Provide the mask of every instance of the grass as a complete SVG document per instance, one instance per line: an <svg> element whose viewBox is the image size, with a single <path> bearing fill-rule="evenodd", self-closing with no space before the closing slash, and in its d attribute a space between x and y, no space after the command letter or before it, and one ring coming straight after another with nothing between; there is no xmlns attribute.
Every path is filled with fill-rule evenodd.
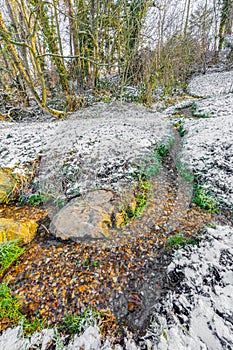
<svg viewBox="0 0 233 350"><path fill-rule="evenodd" d="M3 326L0 326L0 331L4 329L1 328L5 326L15 326L21 323L23 327L24 333L25 335L29 335L36 331L43 329L43 324L40 319L35 317L32 321L28 321L24 315L20 311L22 306L20 301L17 297L13 296L9 287L7 283L0 283L0 324ZM0 276L2 276L5 271L24 253L25 249L20 246L22 240L15 240L11 241L4 241L0 246Z"/></svg>
<svg viewBox="0 0 233 350"><path fill-rule="evenodd" d="M201 209L206 210L211 213L218 213L219 211L219 206L217 200L211 196L207 190L202 186L204 185L197 184L195 186L194 184L194 189L193 202L198 205Z"/></svg>
<svg viewBox="0 0 233 350"><path fill-rule="evenodd" d="M19 196L19 201L20 205L24 205L28 203L29 204L35 206L40 206L48 202L51 198L50 196L45 194L39 193L32 194L28 197L29 196L24 194L26 193L22 193L20 197Z"/></svg>
<svg viewBox="0 0 233 350"><path fill-rule="evenodd" d="M5 241L1 243L0 248L0 276L2 276L5 271L24 253L25 249L20 246L20 245L22 241L20 240L14 240L12 241Z"/></svg>
<svg viewBox="0 0 233 350"><path fill-rule="evenodd" d="M69 333L74 334L79 334L85 331L89 326L93 326L98 323L99 320L100 322L101 317L100 313L94 311L89 308L86 308L82 315L75 315L77 314L71 315L67 315L65 319L64 324L64 325L60 327L63 329L65 328Z"/></svg>
<svg viewBox="0 0 233 350"><path fill-rule="evenodd" d="M1 285L0 283L0 320L2 325L5 323L12 323L15 325L19 323L19 321L23 319L24 315L20 312L21 304L18 298L12 296L11 291L7 284L6 283L2 283Z"/></svg>
<svg viewBox="0 0 233 350"><path fill-rule="evenodd" d="M130 207L130 205L125 206L122 211L124 217L124 221L126 225L131 219L133 219L139 217L146 205L149 194L150 189L151 185L150 181L147 180L147 177L143 172L139 177L134 190L136 203L135 208Z"/></svg>
<svg viewBox="0 0 233 350"><path fill-rule="evenodd" d="M11 290L5 282L0 285L0 331L1 331L10 326L16 326L20 324L22 325L25 336L29 336L35 332L35 331L39 331L43 329L44 325L43 321L36 317L31 321L27 320L27 318L22 314L21 310L22 306L20 300L16 296L12 296Z"/></svg>
<svg viewBox="0 0 233 350"><path fill-rule="evenodd" d="M198 239L195 237L185 237L182 233L178 233L178 234L172 236L167 240L166 245L167 249L178 249L185 246L189 244L197 245L198 243Z"/></svg>
<svg viewBox="0 0 233 350"><path fill-rule="evenodd" d="M193 116L197 118L201 118L199 119L204 118L213 118L213 115L212 115L208 113L194 112L193 111Z"/></svg>

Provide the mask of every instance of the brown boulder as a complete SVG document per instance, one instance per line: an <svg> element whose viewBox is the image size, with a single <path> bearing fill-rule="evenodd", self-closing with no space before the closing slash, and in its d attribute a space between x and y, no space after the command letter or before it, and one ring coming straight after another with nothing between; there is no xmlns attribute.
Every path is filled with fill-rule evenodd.
<svg viewBox="0 0 233 350"><path fill-rule="evenodd" d="M110 191L101 190L97 190L89 193L82 199L75 200L60 210L54 217L50 225L50 230L55 236L65 240L67 239L71 239L75 241L79 240L96 239L110 238L110 234L109 229L112 225L111 218L114 208L111 201L115 195Z"/></svg>

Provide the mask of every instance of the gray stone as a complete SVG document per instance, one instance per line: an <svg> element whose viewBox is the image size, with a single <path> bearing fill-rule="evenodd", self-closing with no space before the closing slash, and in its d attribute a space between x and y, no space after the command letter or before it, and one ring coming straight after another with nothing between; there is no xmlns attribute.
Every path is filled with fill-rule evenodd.
<svg viewBox="0 0 233 350"><path fill-rule="evenodd" d="M113 212L114 208L111 202L114 195L112 191L97 190L88 193L83 199L79 199L74 201L63 208L55 215L51 223L50 228L51 231L55 236L65 240L68 239L76 240L95 239L110 238L109 228L111 225L111 215Z"/></svg>

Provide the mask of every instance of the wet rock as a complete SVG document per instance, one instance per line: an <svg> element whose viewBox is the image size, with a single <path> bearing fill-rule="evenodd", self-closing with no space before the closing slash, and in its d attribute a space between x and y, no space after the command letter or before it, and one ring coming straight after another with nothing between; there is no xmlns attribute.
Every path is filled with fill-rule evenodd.
<svg viewBox="0 0 233 350"><path fill-rule="evenodd" d="M16 239L22 239L24 243L28 243L31 242L35 235L37 230L37 225L36 221L32 220L23 221L23 222L12 219L0 218L0 242L6 240L8 241Z"/></svg>
<svg viewBox="0 0 233 350"><path fill-rule="evenodd" d="M4 203L8 198L15 185L15 182L11 175L7 172L1 169L0 170L0 203Z"/></svg>
<svg viewBox="0 0 233 350"><path fill-rule="evenodd" d="M112 226L111 216L113 212L114 208L111 201L114 195L112 191L97 190L89 193L83 199L79 199L74 201L63 208L55 215L50 225L50 230L55 236L65 240L70 239L75 240L110 238L109 227Z"/></svg>

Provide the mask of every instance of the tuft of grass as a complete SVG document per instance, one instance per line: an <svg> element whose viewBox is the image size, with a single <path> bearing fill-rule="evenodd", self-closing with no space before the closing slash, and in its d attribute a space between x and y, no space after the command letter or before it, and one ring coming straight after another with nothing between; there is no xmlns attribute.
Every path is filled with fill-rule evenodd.
<svg viewBox="0 0 233 350"><path fill-rule="evenodd" d="M93 326L99 322L101 318L100 313L94 311L89 308L86 308L82 315L75 315L77 314L71 315L67 315L65 319L64 324L61 328L66 329L69 333L74 334L79 334L85 331L89 326Z"/></svg>
<svg viewBox="0 0 233 350"><path fill-rule="evenodd" d="M134 209L133 209L128 205L124 208L123 208L122 212L124 216L124 221L126 225L131 219L133 219L139 217L145 207L147 203L147 201L151 187L151 183L152 182L148 181L148 176L144 173L140 173L142 174L137 174L138 179L134 190L135 194L136 205Z"/></svg>
<svg viewBox="0 0 233 350"><path fill-rule="evenodd" d="M213 118L213 115L212 115L208 113L194 112L193 111L193 116L197 118L201 118L199 119L204 118Z"/></svg>
<svg viewBox="0 0 233 350"><path fill-rule="evenodd" d="M189 244L197 245L198 243L198 239L195 237L185 237L182 233L178 233L178 234L172 236L168 239L166 243L166 247L169 249L178 249L185 246Z"/></svg>
<svg viewBox="0 0 233 350"><path fill-rule="evenodd" d="M11 291L7 284L6 283L2 283L1 285L0 283L0 320L2 325L6 324L7 323L14 324L14 325L18 324L20 320L22 320L23 316L21 312L20 311L21 306L20 302L18 298L12 296Z"/></svg>
<svg viewBox="0 0 233 350"><path fill-rule="evenodd" d="M14 240L12 241L5 241L1 243L0 248L0 277L24 252L26 250L20 246L22 240Z"/></svg>
<svg viewBox="0 0 233 350"><path fill-rule="evenodd" d="M29 336L35 332L42 330L44 325L43 321L36 317L31 321L30 321L22 314L21 310L22 306L20 300L16 296L12 296L11 290L6 283L1 283L0 286L0 332L10 326L16 326L20 324L23 327L24 335Z"/></svg>
<svg viewBox="0 0 233 350"><path fill-rule="evenodd" d="M41 331L44 327L45 326L45 322L41 319L37 317L36 317L31 321L27 320L24 316L22 319L22 322L23 332L25 336L30 336L35 332Z"/></svg>
<svg viewBox="0 0 233 350"><path fill-rule="evenodd" d="M214 229L216 229L217 228L217 224L214 222L212 222L208 224L207 223L207 227Z"/></svg>
<svg viewBox="0 0 233 350"><path fill-rule="evenodd" d="M210 195L208 191L201 185L200 184L196 184L194 187L194 191L193 202L199 206L202 209L206 210L211 213L217 213L219 212L219 208L217 200L211 196Z"/></svg>
<svg viewBox="0 0 233 350"><path fill-rule="evenodd" d="M156 149L155 147L155 151L159 154L159 156L163 157L167 155L165 154L167 154L169 150L168 145L164 144L160 144Z"/></svg>

